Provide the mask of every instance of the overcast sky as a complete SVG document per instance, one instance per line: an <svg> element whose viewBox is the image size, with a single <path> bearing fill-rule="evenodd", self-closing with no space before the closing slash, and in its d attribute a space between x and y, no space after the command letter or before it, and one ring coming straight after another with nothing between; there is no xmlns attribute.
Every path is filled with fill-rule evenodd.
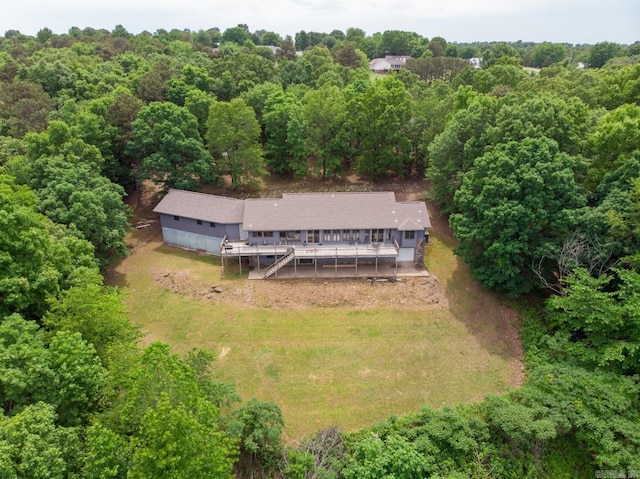
<svg viewBox="0 0 640 479"><path fill-rule="evenodd" d="M111 30L119 23L135 35L145 30L153 33L159 29L189 29L193 31L217 27L223 31L240 23L248 24L250 31L262 29L293 36L300 30L322 32L358 27L369 35L387 30L403 30L415 32L426 37L441 36L450 41L464 42L477 41L547 41L577 44L607 41L628 44L640 40L640 0L399 0L395 2L388 0L170 0L4 0L0 16L0 35L11 29L33 36L45 26L57 33L66 33L72 26Z"/></svg>

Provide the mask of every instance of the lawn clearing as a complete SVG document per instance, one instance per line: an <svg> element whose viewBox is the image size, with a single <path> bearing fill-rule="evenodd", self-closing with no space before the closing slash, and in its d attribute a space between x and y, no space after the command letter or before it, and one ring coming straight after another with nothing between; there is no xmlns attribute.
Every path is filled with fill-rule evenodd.
<svg viewBox="0 0 640 479"><path fill-rule="evenodd" d="M472 401L519 384L521 378L520 347L514 328L515 314L477 285L460 259L454 256L445 238L433 233L425 258L433 277L408 279L401 283L377 283L373 286L363 280L283 280L249 281L235 274L222 278L219 259L163 246L158 226L131 233L129 240L133 254L113 270L109 281L128 290L126 302L132 318L147 334L145 341L167 341L180 355L195 347L212 351L219 357L214 366L216 379L235 384L242 397L276 401L282 409L286 423L285 438L295 440L334 423L349 430L371 424L392 415L415 411L423 404L434 406ZM223 289L222 293L213 292L213 285Z"/></svg>

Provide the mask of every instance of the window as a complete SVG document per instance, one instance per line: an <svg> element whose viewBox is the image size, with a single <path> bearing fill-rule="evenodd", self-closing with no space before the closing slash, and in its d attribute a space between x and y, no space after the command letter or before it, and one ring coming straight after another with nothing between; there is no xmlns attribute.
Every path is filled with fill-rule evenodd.
<svg viewBox="0 0 640 479"><path fill-rule="evenodd" d="M202 225L203 224L202 220L196 220L198 225Z"/></svg>
<svg viewBox="0 0 640 479"><path fill-rule="evenodd" d="M415 231L405 231L405 239L407 240L411 240L415 239Z"/></svg>
<svg viewBox="0 0 640 479"><path fill-rule="evenodd" d="M173 219L174 217L174 221L180 221L180 217L178 216L174 216Z"/></svg>
<svg viewBox="0 0 640 479"><path fill-rule="evenodd" d="M332 241L335 242L339 242L340 240L340 230L332 230Z"/></svg>
<svg viewBox="0 0 640 479"><path fill-rule="evenodd" d="M384 240L384 229L372 229L371 232L371 241L374 242L383 242Z"/></svg>
<svg viewBox="0 0 640 479"><path fill-rule="evenodd" d="M289 231L281 232L280 236L285 238L288 241L300 241L301 236L301 232L298 230L296 231Z"/></svg>
<svg viewBox="0 0 640 479"><path fill-rule="evenodd" d="M355 242L358 238L358 230L352 230L346 229L342 231L342 237L343 241Z"/></svg>
<svg viewBox="0 0 640 479"><path fill-rule="evenodd" d="M310 243L319 243L320 241L320 231L318 230L309 230L307 234L307 242Z"/></svg>
<svg viewBox="0 0 640 479"><path fill-rule="evenodd" d="M217 227L216 226L215 222L209 222L209 226L213 228Z"/></svg>
<svg viewBox="0 0 640 479"><path fill-rule="evenodd" d="M257 231L259 232L254 232L253 235L254 237L258 237L262 238L263 237L268 238L272 238L273 236L273 231Z"/></svg>
<svg viewBox="0 0 640 479"><path fill-rule="evenodd" d="M331 241L331 231L329 230L324 230L323 233L323 241L327 243Z"/></svg>
<svg viewBox="0 0 640 479"><path fill-rule="evenodd" d="M274 235L273 231L266 231L262 233L264 237L270 237L271 239Z"/></svg>

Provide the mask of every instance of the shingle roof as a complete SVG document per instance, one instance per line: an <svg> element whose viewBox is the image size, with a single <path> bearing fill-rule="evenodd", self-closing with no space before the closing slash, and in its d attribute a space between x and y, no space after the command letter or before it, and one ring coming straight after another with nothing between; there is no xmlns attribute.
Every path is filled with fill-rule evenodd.
<svg viewBox="0 0 640 479"><path fill-rule="evenodd" d="M282 198L254 199L241 200L225 197L179 190L171 190L156 207L154 212L226 224L242 224L245 231L274 231L328 229L363 229L378 228L397 229L401 231L422 229L431 227L429 216L424 202L396 202L394 192L350 193L323 193L283 194Z"/></svg>
<svg viewBox="0 0 640 479"><path fill-rule="evenodd" d="M154 209L154 212L208 221L225 224L240 224L243 220L245 201L226 197L180 190L170 190L169 192Z"/></svg>
<svg viewBox="0 0 640 479"><path fill-rule="evenodd" d="M335 229L356 229L379 228L416 230L431 227L425 202L397 203L393 192L375 192L373 193L329 193L283 194L282 199L247 199L245 206L243 228L248 231Z"/></svg>

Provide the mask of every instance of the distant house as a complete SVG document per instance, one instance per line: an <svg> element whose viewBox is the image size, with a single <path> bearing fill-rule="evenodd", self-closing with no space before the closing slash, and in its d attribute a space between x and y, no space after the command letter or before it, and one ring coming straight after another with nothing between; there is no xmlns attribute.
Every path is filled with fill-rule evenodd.
<svg viewBox="0 0 640 479"><path fill-rule="evenodd" d="M370 70L375 73L387 73L390 71L396 72L405 67L407 60L413 58L410 56L393 55L382 58L377 58L370 61Z"/></svg>
<svg viewBox="0 0 640 479"><path fill-rule="evenodd" d="M288 263L315 265L331 262L336 264L371 263L381 261L422 263L425 244L428 240L428 230L431 225L425 202L397 202L393 192L283 194L282 198L263 198L242 200L172 189L153 211L159 214L164 241L168 244L225 257L250 258L258 267L267 266L262 276L266 278Z"/></svg>
<svg viewBox="0 0 640 479"><path fill-rule="evenodd" d="M476 69L480 69L481 68L482 58L474 57L469 59L469 63Z"/></svg>

